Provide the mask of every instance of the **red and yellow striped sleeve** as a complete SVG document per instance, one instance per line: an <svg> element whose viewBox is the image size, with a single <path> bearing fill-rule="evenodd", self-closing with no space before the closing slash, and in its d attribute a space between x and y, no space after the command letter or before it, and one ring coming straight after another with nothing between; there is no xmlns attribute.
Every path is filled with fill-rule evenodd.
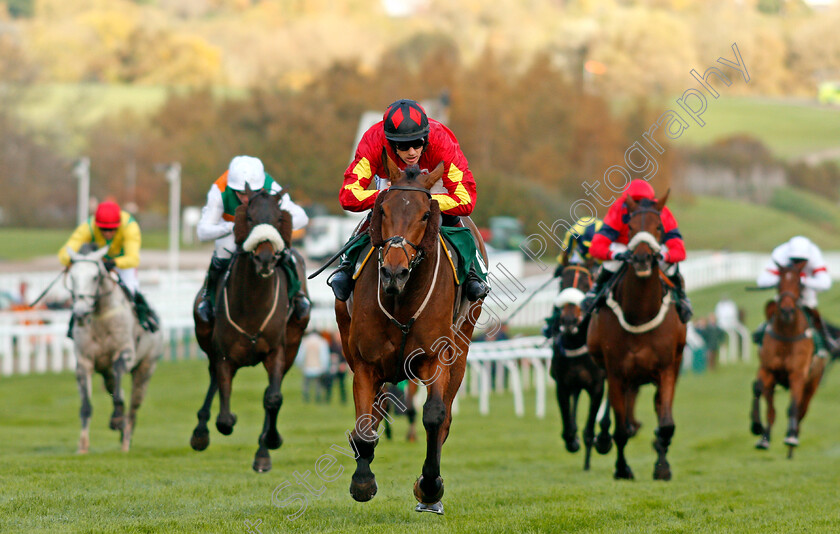
<svg viewBox="0 0 840 534"><path fill-rule="evenodd" d="M373 207L378 194L378 190L367 190L374 175L375 162L381 155L383 144L376 134L382 132L382 126L381 122L371 127L363 136L358 147L353 161L344 173L344 180L339 195L339 200L343 209L354 212L364 211Z"/></svg>
<svg viewBox="0 0 840 534"><path fill-rule="evenodd" d="M432 126L430 133L430 145L436 154L430 154L432 160L444 160L446 171L442 179L443 186L447 189L447 193L436 194L432 197L438 201L441 211L446 214L458 216L467 216L471 214L475 206L477 198L476 184L466 158L452 132L445 126L435 121L430 121Z"/></svg>

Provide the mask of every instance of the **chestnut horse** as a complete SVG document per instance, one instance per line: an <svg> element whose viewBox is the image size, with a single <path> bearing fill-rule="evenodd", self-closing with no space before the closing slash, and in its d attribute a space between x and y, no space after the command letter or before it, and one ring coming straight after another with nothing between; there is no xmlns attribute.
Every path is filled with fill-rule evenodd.
<svg viewBox="0 0 840 534"><path fill-rule="evenodd" d="M664 284L658 259L664 233L660 213L668 198L667 192L663 198L655 202L645 199L638 201L629 196L626 201L629 211L629 248L633 253L622 275L608 295L607 307L600 310L591 319L586 342L595 361L605 363L609 389L609 400L615 415L614 441L618 450L614 477L618 479L633 479L633 473L626 461L624 449L628 439L633 434L633 408L638 390L641 385L652 383L657 387L654 402L658 418L658 427L655 431L654 447L658 454L653 479L670 480L671 472L666 456L675 428L672 412L672 405L686 339L686 327L679 319L668 288Z"/></svg>
<svg viewBox="0 0 840 534"><path fill-rule="evenodd" d="M387 162L392 185L380 193L373 209L369 231L374 252L357 277L353 298L346 302L336 301L335 310L345 357L354 374L352 384L357 418L349 440L356 454L357 467L351 479L350 494L359 502L369 501L377 493L377 484L370 466L378 439L376 429L385 414L383 404L389 394L383 388L386 382L396 383L408 378L427 387L427 399L423 407L422 422L427 434L426 456L421 475L414 484L414 494L419 503L415 510L443 513L442 499L444 486L440 473L441 448L450 431L452 402L460 387L465 370L467 353L475 323L481 312L482 300L457 307L458 285L439 233L440 210L429 189L443 175L443 163L429 174L421 174L416 165L401 172L389 158ZM454 318L455 309L460 309L459 318Z"/></svg>
<svg viewBox="0 0 840 534"><path fill-rule="evenodd" d="M296 319L289 308L288 279L277 267L286 254L296 254L287 246L291 241L291 216L278 207L283 191L273 195L263 190L254 193L247 186L248 200L236 209L233 230L237 248L228 270L217 289L217 312L213 321L205 324L195 312L202 296L200 291L194 303L194 317L198 343L209 359L210 384L203 404L198 413L198 422L190 442L193 449L201 451L209 445L208 423L213 396L219 391L220 409L216 422L217 430L224 435L231 434L237 419L230 409L230 398L233 378L239 367L263 364L268 374L269 384L264 394L265 419L253 465L255 472L268 472L271 468L269 449L278 449L283 441L277 429L277 418L283 399L280 389L283 378L294 362L303 333L310 317ZM305 279L302 257L296 256L296 265L301 283Z"/></svg>
<svg viewBox="0 0 840 534"><path fill-rule="evenodd" d="M601 431L596 442L594 430L598 413L604 394L606 373L604 369L596 364L589 354L586 342L588 318L582 322L580 303L593 283L590 270L582 265L567 265L562 271L560 285L561 290L554 304L560 311L558 324L553 325L553 352L550 373L556 382L556 392L563 428L562 437L569 452L574 453L580 449L580 442L577 436L576 414L579 396L584 389L588 394L590 401L587 421L582 434L585 447L584 470L589 470L593 443L600 454L606 454L611 448L609 405L601 422Z"/></svg>
<svg viewBox="0 0 840 534"><path fill-rule="evenodd" d="M788 458L792 457L794 448L799 445L799 427L821 379L826 363L826 358L814 357L814 330L810 327L804 311L799 304L802 289L800 273L804 264L800 263L790 267L778 266L779 273L778 292L776 299L766 303L765 313L768 323L759 353L760 363L756 380L753 385L752 421L751 430L753 434L761 436L755 447L759 449L769 448L770 432L775 419L775 410L773 400L775 387L777 383L790 390L791 400L788 412L788 428L784 443L789 447ZM759 397L763 394L767 405L767 427L762 426L759 410Z"/></svg>

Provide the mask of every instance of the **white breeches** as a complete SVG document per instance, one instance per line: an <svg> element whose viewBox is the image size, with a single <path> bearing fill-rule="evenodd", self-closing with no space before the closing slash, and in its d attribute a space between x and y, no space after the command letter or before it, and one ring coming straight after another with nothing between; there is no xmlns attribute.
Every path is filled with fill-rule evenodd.
<svg viewBox="0 0 840 534"><path fill-rule="evenodd" d="M133 296L139 289L139 282L137 272L137 268L123 269L115 268L116 273L119 275L122 281L132 294Z"/></svg>
<svg viewBox="0 0 840 534"><path fill-rule="evenodd" d="M236 245L233 233L231 233L223 237L216 239L215 244L215 255L221 259L226 259L231 257L236 248Z"/></svg>

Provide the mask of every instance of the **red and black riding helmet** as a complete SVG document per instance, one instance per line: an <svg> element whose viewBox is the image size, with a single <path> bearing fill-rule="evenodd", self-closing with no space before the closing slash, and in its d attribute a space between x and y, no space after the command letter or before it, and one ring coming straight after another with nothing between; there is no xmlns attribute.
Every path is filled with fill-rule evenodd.
<svg viewBox="0 0 840 534"><path fill-rule="evenodd" d="M401 99L391 104L386 110L383 118L384 122L384 131L386 139L393 142L413 141L425 138L429 131L429 124L427 116L424 110L416 101L408 99Z"/></svg>

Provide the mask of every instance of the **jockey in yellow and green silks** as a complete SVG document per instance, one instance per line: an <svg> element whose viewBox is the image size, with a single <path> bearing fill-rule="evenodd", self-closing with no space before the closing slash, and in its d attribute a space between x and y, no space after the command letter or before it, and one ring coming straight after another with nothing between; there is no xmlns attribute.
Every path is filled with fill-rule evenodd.
<svg viewBox="0 0 840 534"><path fill-rule="evenodd" d="M133 216L120 208L116 202L104 201L98 205L95 215L77 227L68 240L60 249L58 253L59 262L68 267L71 262L67 247L76 252L84 245L89 243L101 248L107 245L109 249L103 260L107 269L115 271L119 276L121 284L132 296L141 325L147 330L154 331L158 329L158 320L140 292L137 268L140 262L141 234L139 225Z"/></svg>

